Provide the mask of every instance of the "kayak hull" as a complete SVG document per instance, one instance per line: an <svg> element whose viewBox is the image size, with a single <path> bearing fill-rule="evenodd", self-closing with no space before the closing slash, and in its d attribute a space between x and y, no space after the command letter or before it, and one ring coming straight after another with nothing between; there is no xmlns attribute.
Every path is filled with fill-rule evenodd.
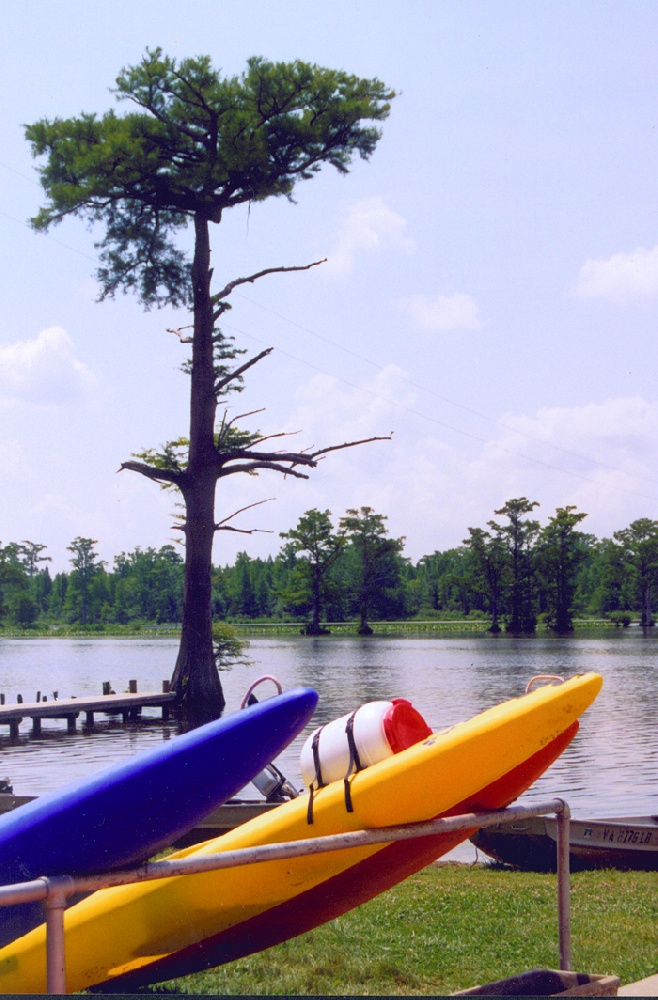
<svg viewBox="0 0 658 1000"><path fill-rule="evenodd" d="M438 859L467 839L473 830L462 830L390 844L371 857L286 902L223 932L155 962L145 969L123 975L109 984L112 991L128 992L154 982L161 982L218 966L261 951L313 929L372 899ZM442 815L454 815L506 807L521 794L553 763L575 736L578 722L518 769Z"/></svg>
<svg viewBox="0 0 658 1000"><path fill-rule="evenodd" d="M216 807L235 794L284 749L310 719L317 703L317 694L309 688L298 688L200 727L56 791L40 797L0 816L0 884L12 884L44 876L87 874L121 868L146 859L179 838ZM39 903L0 909L0 945L9 942L44 921L43 906Z"/></svg>
<svg viewBox="0 0 658 1000"><path fill-rule="evenodd" d="M225 962L299 934L377 895L437 858L474 831L383 845L374 845L163 880L99 891L65 914L68 989L77 990L94 986L120 992ZM575 735L577 719L594 699L602 683L597 674L587 674L555 687L544 687L485 712L356 774L350 781L353 812L347 810L342 781L333 783L315 793L312 824L307 823L308 798L291 801L222 837L178 853L175 857L200 857L232 849L421 821L476 808L497 808L513 801L551 764ZM39 928L0 952L0 992L44 992L46 981L44 928Z"/></svg>

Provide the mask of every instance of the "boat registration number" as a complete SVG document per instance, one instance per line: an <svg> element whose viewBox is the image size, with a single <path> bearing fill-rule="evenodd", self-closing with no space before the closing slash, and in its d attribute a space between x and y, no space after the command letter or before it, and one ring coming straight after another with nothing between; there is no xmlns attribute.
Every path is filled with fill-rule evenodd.
<svg viewBox="0 0 658 1000"><path fill-rule="evenodd" d="M602 839L607 842L611 843L641 845L647 845L656 842L651 831L628 828L604 828L602 834ZM585 831L586 837L589 831ZM589 834L591 837L591 830Z"/></svg>

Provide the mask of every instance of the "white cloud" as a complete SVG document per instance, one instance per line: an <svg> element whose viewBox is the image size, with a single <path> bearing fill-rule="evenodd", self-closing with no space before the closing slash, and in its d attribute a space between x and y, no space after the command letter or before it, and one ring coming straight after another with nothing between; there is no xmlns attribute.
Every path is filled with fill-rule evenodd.
<svg viewBox="0 0 658 1000"><path fill-rule="evenodd" d="M381 197L370 197L354 203L350 208L340 228L338 243L329 257L325 271L344 274L352 270L358 257L365 253L376 251L389 247L407 253L413 252L414 243L406 234L407 221L387 206Z"/></svg>
<svg viewBox="0 0 658 1000"><path fill-rule="evenodd" d="M74 344L67 332L60 327L55 326L43 330L35 339L19 341L7 346L0 346L0 402L7 403L23 402L50 405L64 405L87 397L93 387L94 379L89 369L76 357Z"/></svg>
<svg viewBox="0 0 658 1000"><path fill-rule="evenodd" d="M524 495L541 503L540 515L544 520L558 507L573 504L589 515L583 527L601 537L626 526L638 516L655 517L658 506L658 477L655 472L658 460L658 402L649 402L638 397L613 398L599 404L590 403L579 407L542 409L533 416L510 415L503 418L504 430L487 443L471 466L471 474L475 482L495 481L501 502L512 496Z"/></svg>
<svg viewBox="0 0 658 1000"><path fill-rule="evenodd" d="M430 331L476 330L481 328L482 324L479 317L479 307L472 297L463 293L455 293L451 295L440 294L434 297L421 294L399 298L396 303L399 308L409 315L419 328Z"/></svg>
<svg viewBox="0 0 658 1000"><path fill-rule="evenodd" d="M298 393L300 407L294 421L294 426L303 428L304 439L312 439L313 446L322 446L342 441L359 439L375 435L387 435L395 425L395 419L415 402L415 396L406 381L407 375L395 365L389 364L383 368L372 378L362 383L359 387L351 386L330 375L319 375L312 378Z"/></svg>
<svg viewBox="0 0 658 1000"><path fill-rule="evenodd" d="M406 552L412 559L461 544L470 526L484 526L507 500L521 495L540 502L535 515L544 525L557 508L572 504L589 515L581 526L601 539L626 526L639 517L658 517L658 403L632 396L579 406L542 409L534 414L508 414L484 442L455 436L416 418L415 411L432 412L428 405L397 377L399 372L391 367L357 391L331 379L313 379L304 396L298 422L307 431L324 429L314 446L395 429L392 441L333 454L299 489L298 510L290 514L288 496L280 492L277 516L284 525L312 506L331 509L337 518L347 508L367 504L388 516L388 527L393 536L407 536Z"/></svg>
<svg viewBox="0 0 658 1000"><path fill-rule="evenodd" d="M581 267L575 291L578 296L585 298L601 297L612 298L621 298L630 296L651 297L658 295L658 245L651 250L641 247L629 253L617 253L606 259L589 259Z"/></svg>

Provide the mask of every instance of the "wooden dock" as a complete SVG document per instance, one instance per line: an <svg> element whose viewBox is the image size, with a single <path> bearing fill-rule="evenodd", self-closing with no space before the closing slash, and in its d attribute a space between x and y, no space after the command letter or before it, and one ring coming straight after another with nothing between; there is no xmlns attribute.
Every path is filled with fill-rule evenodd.
<svg viewBox="0 0 658 1000"><path fill-rule="evenodd" d="M76 732L78 716L84 715L87 728L93 726L95 715L121 716L124 722L138 719L144 707L161 707L163 720L168 719L170 707L176 700L176 693L169 691L169 682L163 682L163 691L156 692L137 693L137 683L131 680L129 693L118 694L111 692L109 682L103 685L103 694L99 696L74 697L49 701L41 698L40 691L35 702L24 702L20 694L15 704L6 704L4 695L0 695L0 726L8 725L11 738L18 737L20 724L26 717L32 721L32 735L38 736L41 732L42 719L65 719L67 723L67 732Z"/></svg>

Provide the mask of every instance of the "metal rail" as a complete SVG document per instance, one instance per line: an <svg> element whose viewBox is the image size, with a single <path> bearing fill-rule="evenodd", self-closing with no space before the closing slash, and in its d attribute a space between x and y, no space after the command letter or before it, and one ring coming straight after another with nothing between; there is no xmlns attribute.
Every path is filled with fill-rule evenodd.
<svg viewBox="0 0 658 1000"><path fill-rule="evenodd" d="M300 841L238 849L207 856L146 863L137 868L84 877L42 877L29 882L0 887L0 906L43 900L46 908L47 993L66 994L64 912L70 895L128 884L181 876L274 860L280 860L375 844L384 844L462 830L474 831L479 828L555 813L557 821L557 871L559 968L571 971L570 873L569 862L569 807L563 799L556 798L531 806L517 806L495 811L468 813L421 823L359 831L307 839Z"/></svg>

